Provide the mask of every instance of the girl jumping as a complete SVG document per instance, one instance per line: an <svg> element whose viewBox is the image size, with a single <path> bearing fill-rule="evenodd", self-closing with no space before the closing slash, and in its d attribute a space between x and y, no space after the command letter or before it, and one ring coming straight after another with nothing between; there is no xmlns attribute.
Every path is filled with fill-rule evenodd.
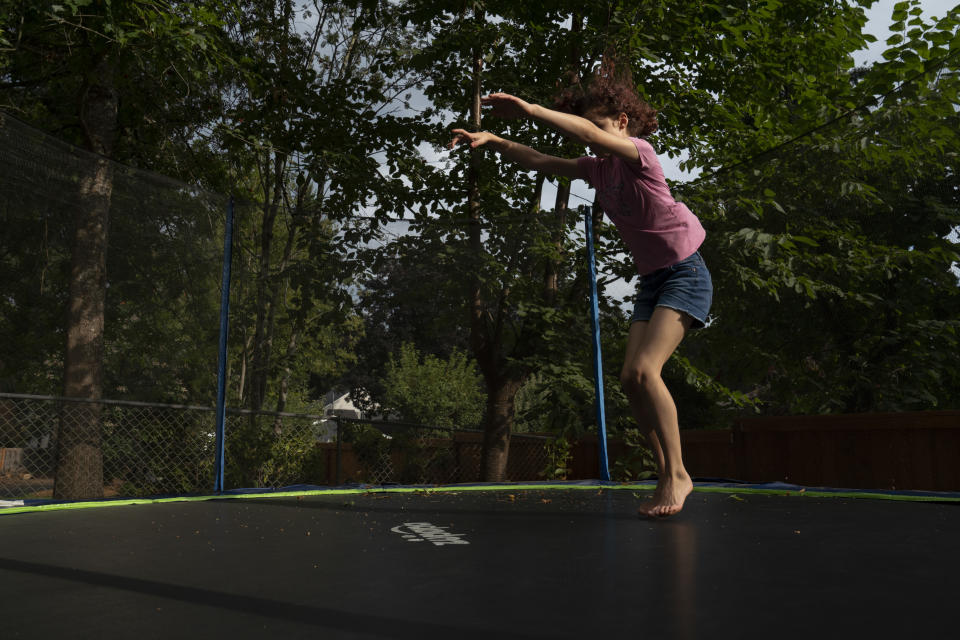
<svg viewBox="0 0 960 640"><path fill-rule="evenodd" d="M712 300L712 278L698 250L706 235L697 217L685 205L673 199L652 145L643 138L657 130L656 111L638 96L629 76L617 78L601 70L586 89L569 90L559 98L553 110L501 92L482 97L481 104L492 108L491 114L506 119L528 118L539 121L588 146L595 156L570 159L551 156L488 132L454 129L450 149L467 142L471 148L487 146L525 169L585 180L595 189L597 202L619 231L640 276L620 380L634 416L652 448L658 467L658 482L652 499L641 504L638 511L645 516L668 516L679 512L694 485L682 462L677 409L660 373L688 330L704 327Z"/></svg>

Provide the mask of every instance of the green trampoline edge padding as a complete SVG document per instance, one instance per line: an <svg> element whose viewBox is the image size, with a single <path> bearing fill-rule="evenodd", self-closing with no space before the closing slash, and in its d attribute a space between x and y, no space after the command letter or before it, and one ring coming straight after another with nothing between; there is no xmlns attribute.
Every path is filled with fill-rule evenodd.
<svg viewBox="0 0 960 640"><path fill-rule="evenodd" d="M193 495L83 501L41 502L4 507L0 506L0 515L23 513L182 502L197 502L262 498L302 497L320 495L356 495L376 493L438 493L490 491L560 490L603 491L651 491L656 484L652 481L636 483L621 483L597 481L581 481L577 482L501 483L423 486L387 486L369 485L325 488L307 485L270 490L258 489L238 489L216 495ZM813 488L778 483L762 484L747 484L703 482L695 485L694 491L704 493L726 493L736 498L737 494L827 498L869 499L915 502L960 503L960 493L943 493L912 491L883 491Z"/></svg>

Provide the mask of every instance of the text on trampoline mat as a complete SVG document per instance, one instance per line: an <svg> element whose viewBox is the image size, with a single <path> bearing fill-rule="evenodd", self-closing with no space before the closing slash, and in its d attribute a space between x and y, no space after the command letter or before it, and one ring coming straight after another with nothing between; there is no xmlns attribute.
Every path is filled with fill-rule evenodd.
<svg viewBox="0 0 960 640"><path fill-rule="evenodd" d="M407 522L393 528L390 530L400 535L409 542L430 542L437 546L470 544L464 538L465 534L452 533L446 530L447 528L427 522Z"/></svg>

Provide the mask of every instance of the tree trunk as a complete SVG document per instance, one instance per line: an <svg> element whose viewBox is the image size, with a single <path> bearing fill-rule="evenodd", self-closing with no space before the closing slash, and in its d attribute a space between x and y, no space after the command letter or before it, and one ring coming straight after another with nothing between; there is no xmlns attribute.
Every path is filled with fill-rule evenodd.
<svg viewBox="0 0 960 640"><path fill-rule="evenodd" d="M284 360L284 365L280 381L276 409L277 414L285 411L289 390L289 384L292 373L292 368L290 364L295 359L299 337L301 330L301 323L297 322L295 327L291 333ZM274 434L279 437L282 433L283 429L282 419L279 415L275 417L274 426Z"/></svg>
<svg viewBox="0 0 960 640"><path fill-rule="evenodd" d="M513 412L513 398L504 396L509 387L505 386L500 371L498 335L487 320L488 301L484 300L481 267L483 260L483 248L480 218L480 190L477 151L472 151L468 173L469 248L475 267L473 280L470 287L470 309L471 347L486 382L487 392L487 411L481 460L481 481L497 481L505 478L511 424ZM471 120L474 130L481 130L481 94L482 54L478 44L473 53L473 83L470 106ZM476 7L473 17L478 24L486 20L482 8Z"/></svg>
<svg viewBox="0 0 960 640"><path fill-rule="evenodd" d="M555 223L552 239L555 255L547 263L544 284L544 300L547 305L555 305L559 291L559 267L562 262L563 242L564 237L567 232L566 226L569 207L571 184L568 179L559 183L556 195L554 209ZM580 37L575 37L572 41L566 81L571 85L579 81L580 63ZM578 36L582 33L582 17L578 12L574 12L571 23L571 31Z"/></svg>
<svg viewBox="0 0 960 640"><path fill-rule="evenodd" d="M524 381L516 379L498 380L493 388L488 388L487 413L481 461L482 482L499 482L507 480L507 465L509 457L510 435L514 414L516 395Z"/></svg>
<svg viewBox="0 0 960 640"><path fill-rule="evenodd" d="M559 266L562 260L563 238L566 231L566 221L569 203L570 185L568 181L559 185L556 196L554 211L555 220L552 241L555 253L547 261L544 283L544 300L547 305L552 305L556 302L559 290Z"/></svg>
<svg viewBox="0 0 960 640"><path fill-rule="evenodd" d="M281 203L285 162L278 152L273 158L272 174L269 171L271 163L265 163L265 195L261 228L259 265L257 275L256 314L256 323L252 351L252 364L250 374L250 408L255 411L259 411L265 402L272 347L272 317L271 302L273 298L272 254L276 220Z"/></svg>
<svg viewBox="0 0 960 640"><path fill-rule="evenodd" d="M66 332L67 339L64 374L64 397L100 400L102 396L107 241L113 176L109 157L116 136L118 100L112 84L110 63L105 59L100 61L82 97L80 108L81 121L90 149L99 155L86 165L80 179L79 201L76 211ZM61 412L57 444L57 458L54 497L61 499L87 499L103 497L103 470L99 403L66 404Z"/></svg>
<svg viewBox="0 0 960 640"><path fill-rule="evenodd" d="M468 174L469 249L475 266L473 281L471 285L471 343L475 354L483 367L483 361L488 360L489 345L485 335L484 306L480 269L482 264L482 254L483 250L480 220L480 198L478 162L478 151L472 149ZM471 122L475 130L481 130L481 85L482 57L479 50L475 50L473 64L473 86L471 98ZM476 8L475 19L480 23L485 18L482 9Z"/></svg>

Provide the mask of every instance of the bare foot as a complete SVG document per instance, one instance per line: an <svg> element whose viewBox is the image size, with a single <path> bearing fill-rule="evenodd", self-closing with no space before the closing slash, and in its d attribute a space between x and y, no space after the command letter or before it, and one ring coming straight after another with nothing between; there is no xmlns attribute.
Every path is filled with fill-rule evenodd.
<svg viewBox="0 0 960 640"><path fill-rule="evenodd" d="M645 515L656 517L665 517L673 515L681 511L686 498L693 490L693 484L689 475L684 472L682 476L676 477L665 477L658 486L659 496L655 493L653 503L648 507Z"/></svg>
<svg viewBox="0 0 960 640"><path fill-rule="evenodd" d="M648 517L653 517L652 511L660 502L662 498L662 491L661 484L658 479L658 483L653 494L652 498L642 501L638 507L638 513L643 516Z"/></svg>

